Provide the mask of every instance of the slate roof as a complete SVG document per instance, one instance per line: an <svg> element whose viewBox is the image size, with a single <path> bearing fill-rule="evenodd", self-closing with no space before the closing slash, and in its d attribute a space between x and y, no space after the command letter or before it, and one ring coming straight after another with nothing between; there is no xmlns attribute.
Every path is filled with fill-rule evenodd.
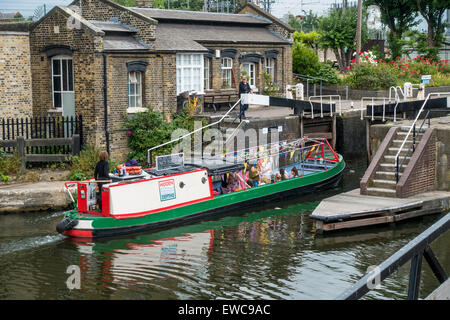
<svg viewBox="0 0 450 320"><path fill-rule="evenodd" d="M119 23L118 22L104 21L89 20L91 23L100 29L105 32L118 32L131 33L135 33L136 31L132 29L132 28Z"/></svg>
<svg viewBox="0 0 450 320"><path fill-rule="evenodd" d="M245 24L261 25L262 26L269 25L273 22L265 18L249 14L235 14L219 13L195 11L179 10L173 10L149 8L140 8L136 7L131 9L159 22L164 21L187 21L196 23L203 22Z"/></svg>
<svg viewBox="0 0 450 320"><path fill-rule="evenodd" d="M156 34L156 50L195 51L204 51L207 49L198 43L247 43L288 44L289 42L268 29L264 27L247 27L243 28L238 26L209 25L166 23L161 23L157 25Z"/></svg>
<svg viewBox="0 0 450 320"><path fill-rule="evenodd" d="M141 43L132 36L122 35L107 35L104 37L103 48L104 51L119 51L128 50L137 51L135 50L142 51L148 51L149 47Z"/></svg>

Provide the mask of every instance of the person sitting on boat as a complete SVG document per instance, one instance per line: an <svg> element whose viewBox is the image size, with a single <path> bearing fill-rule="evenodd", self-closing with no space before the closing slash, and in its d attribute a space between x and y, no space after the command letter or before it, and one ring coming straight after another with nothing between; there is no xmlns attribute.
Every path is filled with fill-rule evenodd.
<svg viewBox="0 0 450 320"><path fill-rule="evenodd" d="M97 163L94 172L94 179L97 181L101 181L110 180L109 176L108 153L105 151L101 151L99 155L100 160ZM100 211L102 210L102 201L101 192L104 182L100 182L96 185L98 186L97 201Z"/></svg>
<svg viewBox="0 0 450 320"><path fill-rule="evenodd" d="M270 157L268 157L268 159L264 161L263 166L261 173L262 177L261 178L262 183L266 184L270 184L272 181L272 162Z"/></svg>
<svg viewBox="0 0 450 320"><path fill-rule="evenodd" d="M280 173L277 173L275 176L275 182L278 182L282 180L282 177Z"/></svg>
<svg viewBox="0 0 450 320"><path fill-rule="evenodd" d="M237 189L239 189L240 185L239 181L234 172L229 172L231 173L225 174L225 178L224 180L226 187L222 186L222 189L223 193L229 193L234 191Z"/></svg>
<svg viewBox="0 0 450 320"><path fill-rule="evenodd" d="M299 176L298 173L298 171L296 167L294 166L291 170L292 179L293 178L295 178Z"/></svg>
<svg viewBox="0 0 450 320"><path fill-rule="evenodd" d="M255 187L257 187L259 183L260 179L260 174L256 164L252 164L249 171L249 176L247 182L250 186Z"/></svg>
<svg viewBox="0 0 450 320"><path fill-rule="evenodd" d="M281 177L281 181L285 180L289 178L287 173L286 172L284 168L281 168L279 172L280 172Z"/></svg>

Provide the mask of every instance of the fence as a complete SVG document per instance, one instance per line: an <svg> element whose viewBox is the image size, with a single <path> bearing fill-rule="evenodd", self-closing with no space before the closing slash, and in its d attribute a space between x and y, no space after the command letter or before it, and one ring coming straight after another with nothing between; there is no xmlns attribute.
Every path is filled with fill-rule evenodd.
<svg viewBox="0 0 450 320"><path fill-rule="evenodd" d="M355 300L360 298L375 287L373 281L380 282L396 271L400 267L411 260L410 273L408 292L408 300L417 300L419 297L419 289L422 266L422 256L426 260L437 280L442 284L449 279L448 275L441 265L431 249L430 244L436 239L450 229L450 213L446 215L395 253L389 258L383 262L371 272L367 274L351 287L336 298L342 300Z"/></svg>
<svg viewBox="0 0 450 320"><path fill-rule="evenodd" d="M21 167L25 168L26 162L47 162L70 161L74 155L79 155L81 147L80 141L80 137L77 133L70 138L35 139L26 140L21 135L14 140L0 140L0 147L15 149L21 160ZM52 147L64 147L71 150L71 154L58 154L52 153ZM30 150L33 148L42 148L39 150L46 150L51 153L28 154L26 149Z"/></svg>
<svg viewBox="0 0 450 320"><path fill-rule="evenodd" d="M83 145L82 137L83 135L82 128L83 130L82 115L74 117L39 117L15 119L0 119L0 141L5 141L14 140L21 135L25 140L34 139L43 139L70 138L76 134L80 136L80 145ZM68 145L62 144L42 145L26 145L26 154L46 154L51 153L70 154L71 150ZM6 144L1 144L0 149L8 153L13 153L13 148Z"/></svg>

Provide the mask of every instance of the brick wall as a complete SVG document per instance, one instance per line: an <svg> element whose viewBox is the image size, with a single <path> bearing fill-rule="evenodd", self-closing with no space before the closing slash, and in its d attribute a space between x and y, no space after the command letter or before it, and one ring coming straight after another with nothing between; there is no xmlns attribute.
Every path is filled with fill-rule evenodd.
<svg viewBox="0 0 450 320"><path fill-rule="evenodd" d="M239 13L247 14L251 14L261 16L270 20L274 22L268 27L268 28L274 32L279 34L283 37L293 42L293 35L294 31L292 28L285 25L275 17L270 14L271 13L266 12L252 3L248 3Z"/></svg>
<svg viewBox="0 0 450 320"><path fill-rule="evenodd" d="M78 0L72 5L79 7L80 5L80 1L82 1L82 16L88 20L95 20L108 21L111 19L117 20L124 24L131 26L137 29L137 33L135 37L139 40L154 48L154 44L157 21L156 21L141 14L124 7L117 5L117 4L107 0Z"/></svg>
<svg viewBox="0 0 450 320"><path fill-rule="evenodd" d="M32 116L32 97L30 59L29 32L4 31L0 31L0 110L0 118L20 118Z"/></svg>
<svg viewBox="0 0 450 320"><path fill-rule="evenodd" d="M242 64L239 60L239 56L251 53L255 53L264 56L266 51L275 49L279 51L275 65L275 77L274 81L278 84L281 93L284 94L286 85L293 83L292 74L292 48L288 45L284 46L264 45L241 45L237 46L208 43L200 43L204 46L210 49L219 50L230 48L237 50L237 54L233 60L233 69L235 73L236 81L239 85ZM217 59L213 56L210 74L212 76L211 83L211 88L216 90L223 89L221 75L221 58ZM256 73L255 85L259 89L259 93L263 95L265 86L264 71L265 73L264 59L255 65ZM232 88L236 88L235 84L233 83Z"/></svg>
<svg viewBox="0 0 450 320"><path fill-rule="evenodd" d="M153 54L108 54L107 66L108 84L108 118L110 137L110 149L112 157L118 159L126 157L130 150L127 144L127 131L124 126L125 120L129 114L127 113L128 105L128 79L126 63L133 61L146 61L148 64L143 81L143 107L146 107L167 113L176 111L176 76L175 63L176 58L174 54Z"/></svg>
<svg viewBox="0 0 450 320"><path fill-rule="evenodd" d="M436 134L435 129L431 128L425 132L410 161L399 181L396 188L397 197L404 198L420 193L433 190L435 186L436 180Z"/></svg>
<svg viewBox="0 0 450 320"><path fill-rule="evenodd" d="M67 28L67 17L62 11L56 10L30 31L30 35L33 102L33 116L62 115L53 107L52 92L52 73L51 58L42 50L48 45L64 45L73 48L73 60L75 103L75 114L83 116L85 141L90 144L95 144L99 146L104 146L101 139L103 128L103 99L102 90L103 86L102 69L102 34L96 34L84 26L80 28Z"/></svg>

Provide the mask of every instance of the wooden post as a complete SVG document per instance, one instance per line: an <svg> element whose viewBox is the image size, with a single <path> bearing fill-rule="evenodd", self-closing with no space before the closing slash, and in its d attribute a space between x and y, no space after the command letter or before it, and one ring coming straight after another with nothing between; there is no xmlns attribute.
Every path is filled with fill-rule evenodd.
<svg viewBox="0 0 450 320"><path fill-rule="evenodd" d="M336 115L335 113L332 117L332 147L334 151L336 148Z"/></svg>
<svg viewBox="0 0 450 320"><path fill-rule="evenodd" d="M81 145L80 144L80 135L78 134L74 134L72 137L72 154L73 156L81 154L80 153L80 149Z"/></svg>
<svg viewBox="0 0 450 320"><path fill-rule="evenodd" d="M21 169L25 169L26 162L25 155L25 141L23 137L24 136L18 136L16 142L17 140L17 151L21 161Z"/></svg>
<svg viewBox="0 0 450 320"><path fill-rule="evenodd" d="M300 137L303 138L304 136L304 119L302 115L300 115Z"/></svg>

